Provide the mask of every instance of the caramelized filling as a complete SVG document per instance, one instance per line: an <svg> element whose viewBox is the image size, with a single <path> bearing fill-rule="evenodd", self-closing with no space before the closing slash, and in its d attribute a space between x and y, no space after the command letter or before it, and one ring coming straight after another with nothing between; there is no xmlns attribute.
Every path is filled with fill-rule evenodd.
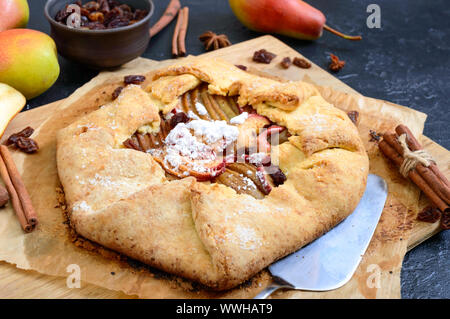
<svg viewBox="0 0 450 319"><path fill-rule="evenodd" d="M201 84L200 86L182 95L177 107L178 112L173 111L170 119L161 114L160 132L152 134L142 134L137 132L123 143L125 147L152 154L153 158L164 168L169 179L182 178L190 175L196 177L198 181L210 181L220 183L232 188L238 193L251 195L256 198L261 199L270 192L272 188L282 184L286 178L279 168L275 173L268 174L261 163L256 165L249 162L236 161L236 156L232 161L225 159L221 162L213 162L207 173L194 172L185 165L181 165L174 171L158 154L164 145L164 141L173 128L180 123L187 123L192 118L211 121L225 121L229 124L231 119L244 112L237 104L237 97L212 95L208 93L206 84ZM279 134L285 140L289 134ZM245 108L245 111L255 112L250 108ZM242 157L248 158L252 157L247 154Z"/></svg>

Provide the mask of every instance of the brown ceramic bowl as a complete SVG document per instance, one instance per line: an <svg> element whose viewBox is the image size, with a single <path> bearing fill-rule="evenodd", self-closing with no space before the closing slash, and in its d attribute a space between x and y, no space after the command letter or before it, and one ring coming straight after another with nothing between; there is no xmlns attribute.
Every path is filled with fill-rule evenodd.
<svg viewBox="0 0 450 319"><path fill-rule="evenodd" d="M93 68L100 69L113 68L121 65L141 55L146 49L150 38L149 33L149 21L154 9L152 0L118 0L122 4L126 4L136 9L148 10L150 12L143 19L131 25L112 29L100 30L88 30L71 28L54 20L54 18L58 11L64 8L66 4L72 4L76 0L48 0L45 6L44 13L51 26L51 36L54 40L56 44L58 52L65 57Z"/></svg>

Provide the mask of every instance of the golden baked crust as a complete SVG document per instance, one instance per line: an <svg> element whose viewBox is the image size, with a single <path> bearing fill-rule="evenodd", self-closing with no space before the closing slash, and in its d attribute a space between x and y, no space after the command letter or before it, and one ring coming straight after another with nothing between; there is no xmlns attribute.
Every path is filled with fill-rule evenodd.
<svg viewBox="0 0 450 319"><path fill-rule="evenodd" d="M196 58L176 64L157 73L146 91L137 86L129 86L124 89L118 99L87 115L58 133L57 144L57 162L59 175L71 213L70 219L77 232L83 236L162 270L188 278L218 290L231 288L246 280L276 260L302 247L333 227L352 212L362 196L367 179L369 162L357 130L345 113L326 102L312 85L300 82L279 82L247 73L224 61ZM214 183L202 183L191 177L169 181L165 176L164 171L151 155L122 147L122 143L138 129L159 127L159 110L166 114L177 104L180 95L201 83L206 81L210 94L239 95L238 101L240 105L250 104L258 113L287 128L292 135L288 141L272 148L272 156L279 159L278 165L287 177L286 183L274 188L263 200L237 193L229 187Z"/></svg>

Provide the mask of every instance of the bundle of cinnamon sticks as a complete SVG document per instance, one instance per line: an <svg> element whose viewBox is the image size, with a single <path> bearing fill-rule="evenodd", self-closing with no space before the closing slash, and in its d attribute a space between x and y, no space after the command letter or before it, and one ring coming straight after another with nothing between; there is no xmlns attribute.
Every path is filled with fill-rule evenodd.
<svg viewBox="0 0 450 319"><path fill-rule="evenodd" d="M422 146L414 136L406 125L400 125L395 128L395 133L384 133L383 140L379 143L379 147L383 154L403 170L404 175L405 175L420 188L433 204L442 212L441 225L442 229L449 229L450 207L449 208L450 198L450 183L438 168L436 164L433 160L428 160L423 158L424 153ZM408 165L405 169L406 160L411 160L413 157L412 165Z"/></svg>
<svg viewBox="0 0 450 319"><path fill-rule="evenodd" d="M189 9L187 6L181 9L181 5L179 0L171 0L166 8L164 13L156 23L150 28L149 32L151 37L155 36L159 32L163 29L178 15L178 16L172 39L172 56L177 57L186 56L186 47L185 42L186 34L188 26L189 18Z"/></svg>
<svg viewBox="0 0 450 319"><path fill-rule="evenodd" d="M27 190L22 180L19 172L6 145L0 145L0 175L2 178L9 194L10 200L18 218L22 228L26 232L30 232L34 229L38 222L37 217Z"/></svg>

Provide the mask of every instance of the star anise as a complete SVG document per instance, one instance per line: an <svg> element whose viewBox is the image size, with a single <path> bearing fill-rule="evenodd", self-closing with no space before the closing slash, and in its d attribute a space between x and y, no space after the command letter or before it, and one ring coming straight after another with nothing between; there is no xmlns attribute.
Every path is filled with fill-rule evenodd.
<svg viewBox="0 0 450 319"><path fill-rule="evenodd" d="M345 61L341 60L335 55L330 53L330 60L329 69L334 72L337 72L343 68L345 64Z"/></svg>
<svg viewBox="0 0 450 319"><path fill-rule="evenodd" d="M202 41L207 51L211 50L215 50L226 47L231 45L231 43L228 39L226 35L222 34L218 35L212 31L208 31L199 36L199 40Z"/></svg>

